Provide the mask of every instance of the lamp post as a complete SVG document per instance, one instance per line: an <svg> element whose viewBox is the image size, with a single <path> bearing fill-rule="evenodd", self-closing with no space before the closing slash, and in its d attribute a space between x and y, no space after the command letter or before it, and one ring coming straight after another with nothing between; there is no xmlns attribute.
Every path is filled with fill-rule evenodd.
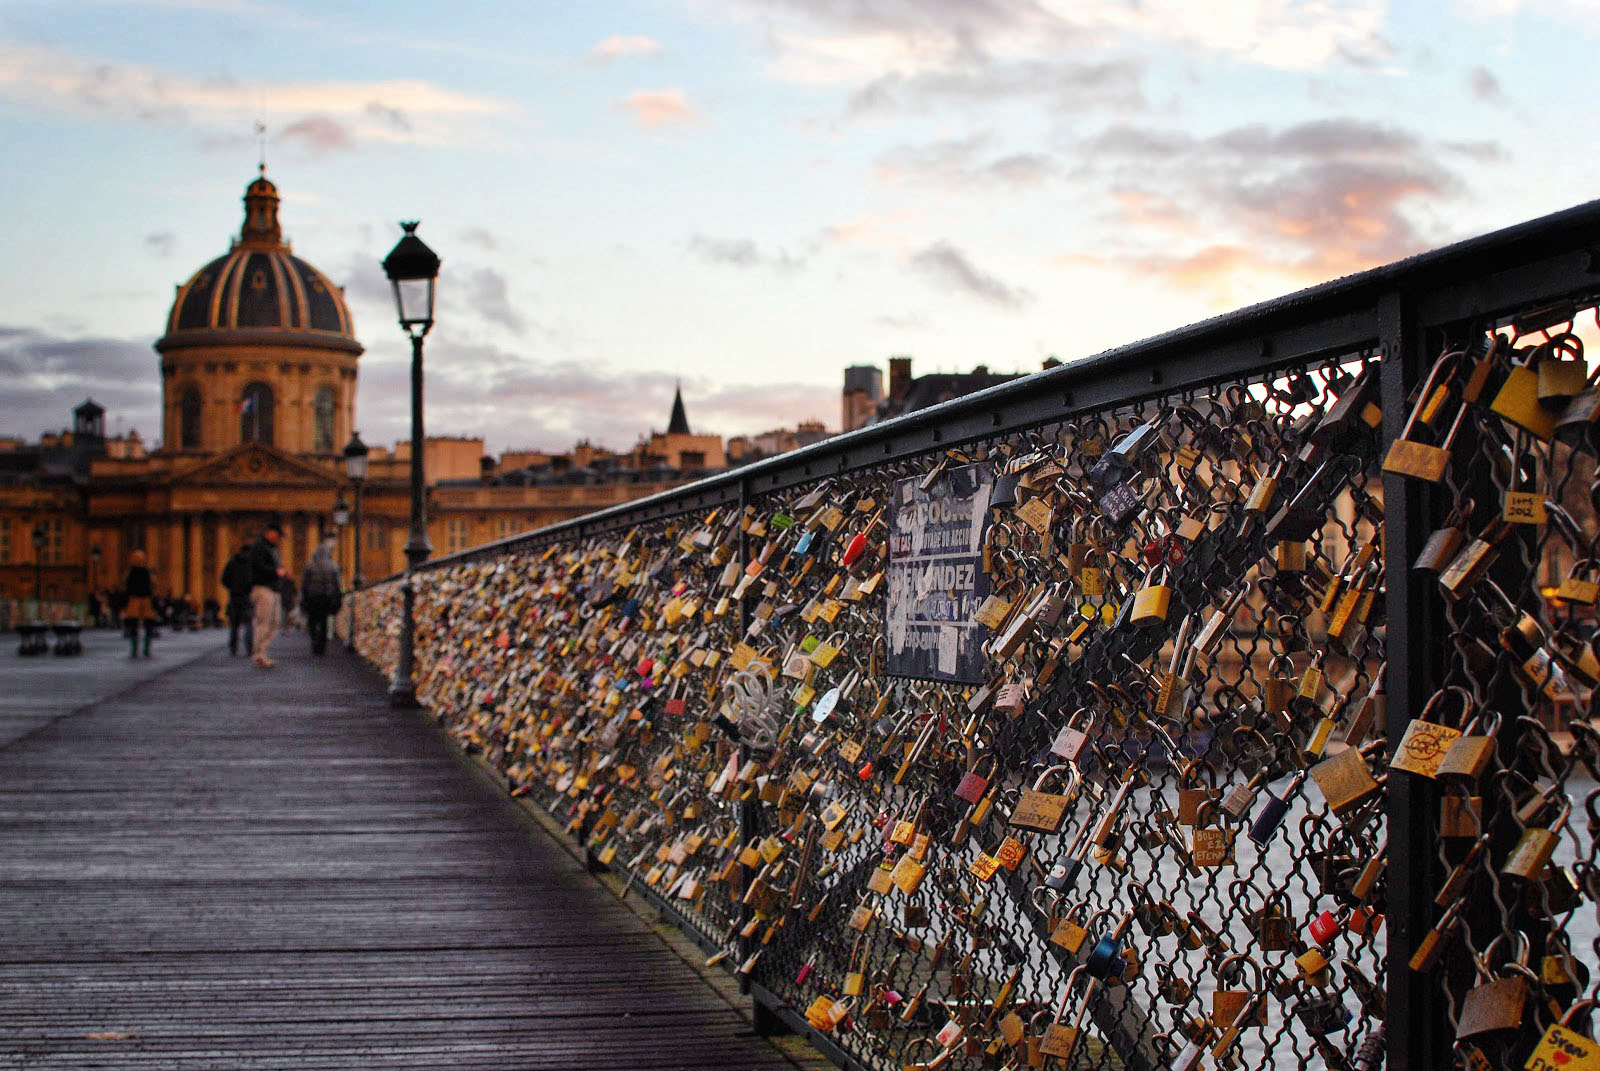
<svg viewBox="0 0 1600 1071"><path fill-rule="evenodd" d="M416 221L400 223L405 234L382 263L393 286L400 324L412 342L411 388L410 533L404 550L407 562L402 589L402 616L397 665L389 693L392 706L416 706L415 679L414 573L432 553L426 531L423 474L424 429L423 414L423 340L433 324L434 293L441 259L415 235Z"/></svg>
<svg viewBox="0 0 1600 1071"><path fill-rule="evenodd" d="M353 432L351 440L343 450L346 472L353 488L353 557L350 604L348 615L347 649L355 652L355 603L356 595L363 583L361 568L362 534L361 529L361 490L367 471L369 450L360 439L358 432Z"/></svg>
<svg viewBox="0 0 1600 1071"><path fill-rule="evenodd" d="M89 588L86 599L86 605L94 598L94 594L98 587L98 575L102 552L100 546L96 545L90 549L90 569ZM96 620L91 624L99 626L99 617L96 613Z"/></svg>
<svg viewBox="0 0 1600 1071"><path fill-rule="evenodd" d="M43 526L36 526L32 531L31 537L35 553L34 557L36 578L36 598L35 619L43 617L42 598L42 568L43 554L47 539Z"/></svg>

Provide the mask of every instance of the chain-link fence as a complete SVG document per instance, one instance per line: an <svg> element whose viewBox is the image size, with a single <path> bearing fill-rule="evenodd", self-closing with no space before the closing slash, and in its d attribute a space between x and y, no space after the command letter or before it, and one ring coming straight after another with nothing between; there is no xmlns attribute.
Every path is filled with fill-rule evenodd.
<svg viewBox="0 0 1600 1071"><path fill-rule="evenodd" d="M1596 418L1600 408L1578 341L1599 290L1584 243L1600 240L1600 207L1588 206L926 411L737 473L434 564L416 574L418 695L452 733L682 924L784 1021L808 1031L831 1056L863 1067L1396 1068L1587 1066L1590 974L1600 960L1594 837L1600 745L1590 706L1600 679L1593 617L1600 593ZM355 616L362 653L393 671L400 578L360 594Z"/></svg>

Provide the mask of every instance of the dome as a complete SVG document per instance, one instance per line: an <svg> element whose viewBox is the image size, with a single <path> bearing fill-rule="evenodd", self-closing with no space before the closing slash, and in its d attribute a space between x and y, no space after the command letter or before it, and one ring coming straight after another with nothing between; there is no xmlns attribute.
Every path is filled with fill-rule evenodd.
<svg viewBox="0 0 1600 1071"><path fill-rule="evenodd" d="M283 238L277 216L279 192L262 172L245 190L245 219L240 235L228 253L209 262L179 287L167 323L166 335L155 345L158 351L194 346L267 341L326 348L355 353L361 352L341 290L309 263L293 254Z"/></svg>

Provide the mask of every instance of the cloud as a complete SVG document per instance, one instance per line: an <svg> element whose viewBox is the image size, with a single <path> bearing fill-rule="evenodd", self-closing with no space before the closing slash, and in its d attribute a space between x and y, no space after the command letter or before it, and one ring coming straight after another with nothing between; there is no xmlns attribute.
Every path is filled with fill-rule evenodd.
<svg viewBox="0 0 1600 1071"><path fill-rule="evenodd" d="M499 247L499 242L495 235L485 228L481 227L472 227L459 232L459 236L462 241L475 245L487 251L496 251Z"/></svg>
<svg viewBox="0 0 1600 1071"><path fill-rule="evenodd" d="M175 250L177 242L177 235L169 230L148 235L143 240L143 244L146 249L157 257L164 258L170 257Z"/></svg>
<svg viewBox="0 0 1600 1071"><path fill-rule="evenodd" d="M1475 99L1487 104L1504 104L1505 98L1499 80L1488 68L1480 65L1472 67L1467 73L1467 84L1469 91Z"/></svg>
<svg viewBox="0 0 1600 1071"><path fill-rule="evenodd" d="M677 87L657 90L641 90L630 94L623 99L622 104L633 116L638 124L646 128L669 126L695 121L699 117L689 104L685 92Z"/></svg>
<svg viewBox="0 0 1600 1071"><path fill-rule="evenodd" d="M1040 153L1015 153L989 158L987 150L993 139L988 133L976 133L963 138L943 140L920 146L906 146L891 151L880 158L877 173L881 180L891 182L909 180L930 182L952 189L1001 187L1015 190L1040 185L1056 177L1060 171L1050 156Z"/></svg>
<svg viewBox="0 0 1600 1071"><path fill-rule="evenodd" d="M952 108L968 107L988 109L1005 100L1035 100L1062 116L1078 113L1089 107L1123 111L1141 110L1146 104L1142 83L1145 66L1141 60L1119 59L1090 62L1054 57L1004 62L982 57L964 63L959 68L903 73L893 72L873 78L851 93L849 113L858 115L889 112L943 113Z"/></svg>
<svg viewBox="0 0 1600 1071"><path fill-rule="evenodd" d="M71 425L70 410L90 395L108 410L108 426L141 427L147 438L159 437L160 377L157 359L147 339L65 338L30 327L0 326L0 374L8 388L0 394L0 430L30 438Z"/></svg>
<svg viewBox="0 0 1600 1071"><path fill-rule="evenodd" d="M646 36L638 35L611 35L596 44L591 51L590 56L591 60L600 63L608 63L624 57L653 55L659 53L662 47L658 42Z"/></svg>
<svg viewBox="0 0 1600 1071"><path fill-rule="evenodd" d="M428 402L430 428L441 434L458 431L485 436L491 451L513 446L565 450L581 438L615 449L625 449L652 430L665 430L680 373L673 369L618 369L598 360L544 360L490 345L461 343L446 335L429 343ZM809 417L836 421L838 387L800 382L731 382L683 376L682 389L692 429L727 436L792 425ZM405 400L408 396L408 359L398 347L363 357L360 405L362 436L375 443L404 437L407 433Z"/></svg>
<svg viewBox="0 0 1600 1071"><path fill-rule="evenodd" d="M790 274L803 268L806 260L791 254L786 250L765 253L752 239L723 239L695 233L688 242L688 251L701 259L742 269L766 268L781 274Z"/></svg>
<svg viewBox="0 0 1600 1071"><path fill-rule="evenodd" d="M351 151L355 146L355 139L351 131L345 124L326 116L310 116L285 126L278 134L275 140L280 144L304 146L312 156L321 156L329 153Z"/></svg>
<svg viewBox="0 0 1600 1071"><path fill-rule="evenodd" d="M1082 265L1121 265L1136 276L1181 289L1201 292L1220 304L1239 304L1285 288L1312 284L1407 256L1451 236L1427 221L1450 216L1438 211L1463 193L1466 185L1450 165L1452 157L1466 157L1479 167L1485 160L1480 144L1437 143L1402 127L1349 118L1329 118L1278 128L1258 124L1232 128L1207 137L1125 124L1112 127L1080 145L1077 157L1086 161L1084 179L1108 184L1112 236L1092 251L1068 255Z"/></svg>
<svg viewBox="0 0 1600 1071"><path fill-rule="evenodd" d="M982 300L1004 308L1017 308L1031 301L1033 297L1028 291L1010 286L994 276L985 273L976 268L965 254L950 243L941 241L914 254L910 260L911 267L921 275L942 286L967 293Z"/></svg>
<svg viewBox="0 0 1600 1071"><path fill-rule="evenodd" d="M232 144L242 115L262 115L273 138L284 137L325 151L332 148L330 123L340 124L351 142L455 144L485 135L477 124L510 113L514 106L506 100L456 91L418 80L358 82L312 82L244 83L228 77L196 77L152 66L96 60L54 48L26 45L0 45L0 100L9 100L43 112L80 118L138 122L195 129L203 145Z"/></svg>
<svg viewBox="0 0 1600 1071"><path fill-rule="evenodd" d="M517 334L523 334L527 327L526 319L512 307L507 281L504 276L492 268L482 268L466 272L460 285L462 299L483 319L502 326Z"/></svg>

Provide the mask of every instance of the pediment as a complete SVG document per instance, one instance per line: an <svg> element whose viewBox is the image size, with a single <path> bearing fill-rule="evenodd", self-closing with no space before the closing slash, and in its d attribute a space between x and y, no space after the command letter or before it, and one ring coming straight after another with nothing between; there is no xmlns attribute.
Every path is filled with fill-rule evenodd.
<svg viewBox="0 0 1600 1071"><path fill-rule="evenodd" d="M242 486L258 485L339 486L339 481L332 473L275 448L258 443L249 443L230 449L191 468L173 474L166 482L171 486L211 485Z"/></svg>

